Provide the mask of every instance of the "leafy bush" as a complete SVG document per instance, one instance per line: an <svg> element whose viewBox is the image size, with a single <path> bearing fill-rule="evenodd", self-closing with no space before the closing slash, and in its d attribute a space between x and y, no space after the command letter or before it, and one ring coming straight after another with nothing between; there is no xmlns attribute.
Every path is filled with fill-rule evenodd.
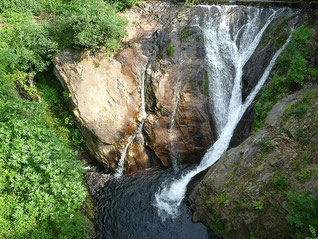
<svg viewBox="0 0 318 239"><path fill-rule="evenodd" d="M280 175L275 177L270 180L270 186L273 188L277 189L281 191L285 191L287 188L289 184L287 179L286 178L286 177Z"/></svg>
<svg viewBox="0 0 318 239"><path fill-rule="evenodd" d="M81 133L77 128L75 124L75 120L73 115L71 115L66 104L67 97L62 87L51 71L48 71L37 75L36 80L36 87L43 102L46 106L47 113L46 118L46 125L50 128L56 133L58 137L62 137L71 145L77 147L75 148L83 149L85 141Z"/></svg>
<svg viewBox="0 0 318 239"><path fill-rule="evenodd" d="M309 43L309 40L313 33L312 31L307 28L303 26L297 28L293 31L291 40L290 42L286 48L282 53L277 60L278 72L283 73L288 72L291 61L295 58L295 56L301 55L299 56L305 56L309 53L307 44Z"/></svg>
<svg viewBox="0 0 318 239"><path fill-rule="evenodd" d="M34 72L43 71L51 63L50 60L55 52L57 51L58 47L57 43L51 39L47 25L39 26L33 23L29 23L31 24L27 24L15 27L9 27L0 28L0 60L3 64L2 69L11 72L16 70Z"/></svg>
<svg viewBox="0 0 318 239"><path fill-rule="evenodd" d="M109 4L101 0L77 0L72 8L67 11L58 19L57 24L59 29L58 32L59 39L63 39L62 45L66 43L66 46L71 46L75 48L80 48L97 50L103 47L112 51L117 50L119 46L119 41L124 35L123 27L125 24L124 20L116 15L116 10ZM64 42L66 38L69 42Z"/></svg>
<svg viewBox="0 0 318 239"><path fill-rule="evenodd" d="M306 79L307 71L307 61L305 58L311 53L308 46L309 40L313 33L312 31L304 27L297 27L292 34L291 40L287 47L277 59L277 66L268 83L262 90L258 99L254 106L255 113L252 130L255 131L261 128L264 124L267 113L278 100L282 98L291 91L303 85ZM308 80L315 81L318 74L316 68L311 68L308 71L309 75Z"/></svg>
<svg viewBox="0 0 318 239"><path fill-rule="evenodd" d="M174 48L172 44L170 42L167 47L167 53L169 57L172 57L174 50Z"/></svg>
<svg viewBox="0 0 318 239"><path fill-rule="evenodd" d="M44 125L45 110L37 103L15 99L6 103L0 102L0 185L0 234L6 238L35 238L80 237L83 229L83 220L78 218L76 214L86 196L85 188L82 181L83 169L80 161L76 161L76 154L64 140L56 137L54 133Z"/></svg>
<svg viewBox="0 0 318 239"><path fill-rule="evenodd" d="M288 81L292 83L296 83L300 85L301 85L305 84L303 82L305 78L306 72L306 60L302 56L298 54L292 59L290 63L290 67L288 71L287 72L287 77Z"/></svg>
<svg viewBox="0 0 318 239"><path fill-rule="evenodd" d="M7 101L15 99L17 97L17 93L15 89L14 80L10 75L6 75L0 71L0 103L1 101L4 105Z"/></svg>
<svg viewBox="0 0 318 239"><path fill-rule="evenodd" d="M317 193L313 195L309 195L306 193L289 192L287 195L288 197L288 214L286 218L287 220L291 225L303 230L306 230L308 225L310 225L314 227L318 227L318 195Z"/></svg>

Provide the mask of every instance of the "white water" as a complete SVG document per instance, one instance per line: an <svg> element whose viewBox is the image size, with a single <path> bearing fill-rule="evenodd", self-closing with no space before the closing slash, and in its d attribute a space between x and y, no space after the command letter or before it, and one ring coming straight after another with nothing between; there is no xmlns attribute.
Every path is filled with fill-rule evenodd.
<svg viewBox="0 0 318 239"><path fill-rule="evenodd" d="M168 132L169 133L170 151L171 152L169 156L171 160L173 169L176 171L178 170L178 155L176 151L175 150L175 146L176 136L173 131L175 123L175 119L179 103L180 94L181 90L180 79L180 71L182 67L184 61L183 58L183 54L179 47L178 49L177 47L177 53L178 57L177 60L178 68L176 80L176 86L174 90L174 94L172 95L176 95L174 102L170 124Z"/></svg>
<svg viewBox="0 0 318 239"><path fill-rule="evenodd" d="M170 148L172 165L174 170L177 170L178 168L178 161L176 153L174 149L175 147L175 143L174 145L175 139L175 135L173 132L173 130L175 122L175 117L177 110L179 102L179 97L180 91L179 93L179 88L177 85L177 94L175 100L172 114L170 124L169 130L169 134Z"/></svg>
<svg viewBox="0 0 318 239"><path fill-rule="evenodd" d="M145 120L147 117L146 111L145 108L145 100L144 89L145 73L141 73L143 74L139 77L140 90L141 100L140 108L139 111L141 115L141 122L138 127L134 134L131 136L128 142L125 146L124 150L122 154L115 172L114 177L119 178L123 175L124 164L128 149L130 145L134 140L136 137L142 130Z"/></svg>
<svg viewBox="0 0 318 239"><path fill-rule="evenodd" d="M290 39L278 50L271 60L260 80L246 99L244 103L242 103L241 83L244 66L255 50L261 39L262 35L268 26L273 20L279 11L270 10L265 19L261 19L263 9L254 7L220 6L201 6L205 12L204 26L202 28L205 40L205 48L207 55L209 82L210 99L213 106L215 119L218 135L217 141L210 147L197 167L193 170L182 175L180 179L176 179L169 182L164 183L155 195L155 199L154 206L158 208L158 213L164 221L168 217L174 217L178 216L178 208L182 201L185 195L187 185L192 178L197 174L215 163L228 148L230 141L236 127L247 108L252 102L266 80L277 58L287 45ZM247 14L236 18L235 13L244 8ZM238 22L244 18L244 23L241 27ZM214 14L213 18L210 17Z"/></svg>

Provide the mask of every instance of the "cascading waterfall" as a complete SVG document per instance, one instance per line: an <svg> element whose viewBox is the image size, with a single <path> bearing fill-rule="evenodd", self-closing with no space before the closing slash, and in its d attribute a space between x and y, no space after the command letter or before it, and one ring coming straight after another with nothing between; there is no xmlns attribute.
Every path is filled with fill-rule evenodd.
<svg viewBox="0 0 318 239"><path fill-rule="evenodd" d="M145 102L144 87L145 75L145 71L143 72L139 78L140 90L141 102L139 111L141 115L141 122L138 127L134 134L131 136L127 144L126 144L123 152L120 159L114 175L116 178L120 178L123 174L124 164L127 152L130 145L134 140L136 137L142 130L145 120L147 117L146 111L145 108Z"/></svg>
<svg viewBox="0 0 318 239"><path fill-rule="evenodd" d="M170 149L172 156L171 154L172 165L175 171L178 167L177 157L176 153L174 149L174 144L175 138L174 140L175 135L173 134L173 130L175 122L175 117L179 102L179 89L177 85L177 94L175 100L175 102L171 118L169 130L169 137L170 145Z"/></svg>
<svg viewBox="0 0 318 239"><path fill-rule="evenodd" d="M173 168L176 172L178 169L178 156L175 150L174 151L175 146L174 144L175 140L175 136L173 133L173 131L175 123L175 118L177 110L179 103L179 99L181 90L180 79L180 70L184 61L182 60L183 56L182 55L182 51L179 50L179 48L177 48L178 50L177 54L178 56L177 63L178 61L178 68L176 82L175 92L174 94L176 95L172 113L169 130L169 134L170 148L171 155L170 155L172 163Z"/></svg>
<svg viewBox="0 0 318 239"><path fill-rule="evenodd" d="M202 28L204 36L208 67L209 85L210 100L213 106L214 117L218 135L217 141L210 147L197 167L189 172L183 174L181 178L164 182L156 193L154 205L157 208L159 216L164 220L168 217L175 218L178 214L178 208L182 201L185 195L187 185L192 178L197 174L215 163L228 148L230 141L236 127L247 108L252 102L266 80L279 55L287 45L290 39L290 36L285 44L276 52L257 84L248 96L243 104L242 100L241 83L243 72L243 68L252 55L259 43L265 30L274 19L282 10L278 10L270 9L266 15L265 9L254 7L222 6L200 6L204 11L204 22ZM266 20L263 25L262 17L266 16ZM241 12L241 16L235 15ZM243 24L239 24L243 20Z"/></svg>

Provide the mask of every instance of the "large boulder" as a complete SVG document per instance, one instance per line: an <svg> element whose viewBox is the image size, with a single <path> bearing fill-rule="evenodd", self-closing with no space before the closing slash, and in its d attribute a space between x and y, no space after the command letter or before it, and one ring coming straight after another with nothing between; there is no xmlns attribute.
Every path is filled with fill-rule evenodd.
<svg viewBox="0 0 318 239"><path fill-rule="evenodd" d="M127 29L127 35L123 43L123 49L116 55L112 57L107 57L102 53L93 55L88 52L74 51L66 50L59 53L53 60L55 74L59 79L64 87L69 93L69 98L72 106L72 110L76 118L78 125L86 140L87 147L91 154L107 169L114 169L120 156L123 152L126 145L136 130L142 118L140 106L141 102L140 91L140 81L149 60L154 50L152 44L154 32L166 21L164 17L156 19L158 12L165 11L170 8L170 5L165 3L155 4L155 9L152 3L147 3L145 6L126 12L125 16L129 21L129 25ZM130 147L135 149L128 152L127 156L129 165L126 167L134 169L147 167L147 156L144 150L143 144L134 145L133 143ZM143 138L141 135L137 135L136 139Z"/></svg>

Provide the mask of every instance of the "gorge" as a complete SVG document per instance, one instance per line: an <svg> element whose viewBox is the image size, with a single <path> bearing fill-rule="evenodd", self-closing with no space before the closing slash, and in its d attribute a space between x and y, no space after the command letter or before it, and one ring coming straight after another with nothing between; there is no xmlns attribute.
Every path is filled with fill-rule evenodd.
<svg viewBox="0 0 318 239"><path fill-rule="evenodd" d="M307 0L202 0L142 0L0 0L0 238L16 239L29 238L148 238L209 238L242 239L268 238L315 239L318 229L318 2Z"/></svg>
<svg viewBox="0 0 318 239"><path fill-rule="evenodd" d="M122 74L126 76L136 78L134 90L130 90L130 97L134 94L135 120L127 124L128 133L123 140L117 136L117 143L113 143L112 150L97 149L95 139L93 153L102 152L103 156L99 154L100 161L108 169L115 168L115 179L107 179L99 193L95 194L98 210L95 221L99 238L208 238L208 234L202 225L192 223L190 209L183 202L188 184L193 177L215 163L229 147L232 137L241 143L246 137L236 127L267 80L276 61L291 39L291 32L302 20L296 16L302 11L296 8L240 6L211 6L199 5L193 8L177 10L173 17L160 20L155 28L145 31L145 22L138 35L144 34L144 38L126 40L128 45L110 62L103 63L96 57L84 59L87 63L97 61L101 64L96 68L88 68L82 63L72 63L72 59L64 60L62 54L55 59L57 74L64 85L70 78L78 81L83 77L76 72L90 71L95 73L108 68L108 76ZM111 99L105 99L114 109L122 104L123 96L110 93ZM119 72L109 68L109 64L114 65L113 60L122 65ZM106 116L113 135L116 118L110 119ZM105 129L94 130L99 140L105 141L99 133ZM160 7L173 9L174 5L161 3ZM83 103L91 106L94 102L88 102L84 92ZM70 66L68 72L65 61L80 70L75 71ZM130 173L142 170L130 176L123 176L123 171ZM84 77L82 86L86 89L88 84ZM81 103L77 101L77 111L81 111ZM197 166L191 166L188 162L200 162ZM69 85L68 89L72 95L76 93ZM118 166L114 159L118 154ZM162 167L174 167L162 171ZM89 78L90 82L100 79ZM116 86L121 83L117 83L108 82ZM108 108L108 113L115 111ZM61 72L67 75L61 77Z"/></svg>
<svg viewBox="0 0 318 239"><path fill-rule="evenodd" d="M117 124L118 118L105 116L109 133L103 136L105 128L96 129L92 122L101 123L101 119L79 119L87 125L83 133L88 140L91 129L95 135L91 145L93 152L106 169L115 170L115 178L108 176L101 184L101 188L94 196L98 210L95 222L99 238L210 238L215 232L208 233L202 224L191 223L191 210L183 201L187 189L187 185L194 176L213 165L229 147L233 136L237 145L249 135L242 136L251 126L247 124L241 132L237 127L241 119L250 110L250 106L268 78L277 59L291 40L291 33L302 20L298 16L301 10L296 8L240 6L215 6L199 5L193 8L173 11L162 19L156 20L160 27L152 23L150 29L144 26L131 34L144 36L125 40L129 46L107 63L97 57L86 57L79 63L72 63L72 59L64 60L62 54L55 59L56 72L62 82L69 90L73 101L79 97L86 106L81 109L81 101L74 103L77 107L74 114L82 115L86 108L96 105L96 93L100 91L102 78L94 78L99 70L109 81L105 88L111 97L102 100L110 103L106 110L107 114L118 114L118 107L127 106L127 110L136 110L124 116L121 112L120 119L129 120L128 124ZM86 91L89 84L93 86L88 92L94 92L94 98L83 91L81 96L69 87L78 80ZM166 10L175 7L170 3L161 3L160 7ZM83 65L88 63L98 61L100 65L96 67ZM78 72L87 72L90 78L84 78ZM122 75L127 78L126 82L117 79ZM109 91L112 84L120 90ZM141 171L126 177L122 172L131 173ZM115 61L117 65L117 71L107 65L115 65ZM123 97L121 90L130 94ZM123 127L116 133L116 126ZM201 162L196 166L188 163ZM99 110L91 116L100 115ZM194 193L190 200L196 201ZM64 83L74 78L73 83ZM131 83L129 92L126 85ZM96 91L94 81L99 87ZM163 170L164 166L173 168ZM247 237L241 232L242 239ZM87 102L87 97L94 101ZM119 136L124 129L124 136Z"/></svg>

